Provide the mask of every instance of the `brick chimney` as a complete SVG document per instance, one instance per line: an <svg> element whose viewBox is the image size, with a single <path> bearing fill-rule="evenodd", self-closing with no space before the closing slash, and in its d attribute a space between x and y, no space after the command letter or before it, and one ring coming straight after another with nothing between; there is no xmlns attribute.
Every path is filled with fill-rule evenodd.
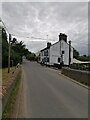
<svg viewBox="0 0 90 120"><path fill-rule="evenodd" d="M50 48L51 44L51 42L48 42L47 44L47 48Z"/></svg>
<svg viewBox="0 0 90 120"><path fill-rule="evenodd" d="M60 33L59 37L59 41L64 40L66 43L67 41L67 35L63 33Z"/></svg>

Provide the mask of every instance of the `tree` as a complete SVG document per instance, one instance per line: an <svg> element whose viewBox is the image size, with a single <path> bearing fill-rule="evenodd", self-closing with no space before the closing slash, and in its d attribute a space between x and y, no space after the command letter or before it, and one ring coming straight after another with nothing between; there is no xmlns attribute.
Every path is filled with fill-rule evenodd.
<svg viewBox="0 0 90 120"><path fill-rule="evenodd" d="M11 41L11 49L12 53L11 56L13 60L15 65L19 62L20 63L22 63L22 58L23 56L27 56L28 53L29 55L29 50L27 49L25 45L22 41L18 42L16 38L12 38L14 39Z"/></svg>
<svg viewBox="0 0 90 120"><path fill-rule="evenodd" d="M79 57L79 53L74 47L73 52L73 57L77 59Z"/></svg>
<svg viewBox="0 0 90 120"><path fill-rule="evenodd" d="M16 45L17 41L16 37L15 39L14 37L12 41L11 42L12 47L13 46Z"/></svg>
<svg viewBox="0 0 90 120"><path fill-rule="evenodd" d="M90 56L84 55L82 56L80 56L76 59L83 61L90 61Z"/></svg>
<svg viewBox="0 0 90 120"><path fill-rule="evenodd" d="M29 53L26 58L31 61L37 61L37 58L35 54L33 53Z"/></svg>
<svg viewBox="0 0 90 120"><path fill-rule="evenodd" d="M6 32L4 28L2 28L2 67L7 67L8 65L8 45L7 36Z"/></svg>
<svg viewBox="0 0 90 120"><path fill-rule="evenodd" d="M12 38L14 39L11 41L11 58L13 61L14 65L16 65L18 63L22 63L22 60L23 52L25 48L25 46L22 41L18 42L16 38Z"/></svg>
<svg viewBox="0 0 90 120"><path fill-rule="evenodd" d="M11 52L10 50L11 54L10 55L10 60L13 60L13 64L14 66L18 64L18 63L22 63L22 57L25 56L29 56L27 58L31 60L34 60L35 62L36 57L34 53L32 53L27 49L25 45L22 41L18 42L16 38L13 38L13 39L10 43ZM8 50L9 44L7 40L7 36L6 32L4 28L2 28L2 67L8 67Z"/></svg>

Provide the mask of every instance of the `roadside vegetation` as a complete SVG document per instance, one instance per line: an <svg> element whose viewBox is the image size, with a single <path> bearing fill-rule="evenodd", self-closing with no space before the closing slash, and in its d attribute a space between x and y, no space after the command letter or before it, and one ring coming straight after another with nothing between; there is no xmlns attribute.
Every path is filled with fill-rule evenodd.
<svg viewBox="0 0 90 120"><path fill-rule="evenodd" d="M5 96L7 94L9 86L11 85L14 80L15 76L16 77L18 71L19 70L14 67L13 67L11 68L10 69L10 73L6 72L8 71L8 68L3 68L2 71L2 95Z"/></svg>
<svg viewBox="0 0 90 120"><path fill-rule="evenodd" d="M28 60L33 61L31 60L35 61L36 60L36 56L35 54L30 52L26 47L24 43L22 41L18 42L19 41L15 38L13 38L10 42L10 73L8 73L8 50L9 50L8 48L9 46L7 34L6 30L2 27L2 40L0 37L0 41L2 41L2 69L1 67L0 71L2 75L2 80L0 80L0 82L2 85L2 94L0 91L0 95L2 95L2 99L3 101L1 102L5 103L5 108L3 105L4 110L3 114L2 119L8 119L10 115L10 113L13 107L16 97L16 95L17 95L20 83L21 75L21 67L20 67L23 61L23 56L27 58ZM8 102L4 102L5 99ZM16 65L20 64L19 65L19 66ZM9 96L9 98L6 97Z"/></svg>
<svg viewBox="0 0 90 120"><path fill-rule="evenodd" d="M31 56L32 53L27 49L25 45L22 41L18 42L19 41L15 38L12 38L14 39L10 41L11 54L10 55L10 64L11 68L12 66L16 66L19 62L21 65L22 61L22 57L25 56L29 55L30 54ZM7 39L7 35L5 30L6 29L2 28L2 67L4 68L8 67L8 48L9 44Z"/></svg>
<svg viewBox="0 0 90 120"><path fill-rule="evenodd" d="M10 73L6 72L8 71L8 68L3 68L2 70L2 74L3 84L8 81L9 81L12 76L12 75L15 71L16 68L15 67L11 67L10 69Z"/></svg>
<svg viewBox="0 0 90 120"><path fill-rule="evenodd" d="M16 66L19 62L21 65L22 61L22 57L25 56L27 59L33 61L31 60L36 61L37 60L36 55L28 50L25 45L22 41L18 42L19 41L15 38L13 38L10 42L11 53L10 58L10 64L11 68L12 66ZM7 39L7 35L5 30L6 29L2 28L2 67L4 68L8 67L8 48L9 44Z"/></svg>
<svg viewBox="0 0 90 120"><path fill-rule="evenodd" d="M81 70L90 71L90 64L83 64L85 63L81 64L75 63L71 65L70 64L70 68ZM90 56L86 55L82 55L82 57L76 49L74 49L73 56L75 58L80 61L84 62L88 61L87 62L89 61L90 63Z"/></svg>
<svg viewBox="0 0 90 120"><path fill-rule="evenodd" d="M38 60L38 56L37 58L36 55L33 53L29 53L26 57L28 60L33 61L37 61Z"/></svg>
<svg viewBox="0 0 90 120"><path fill-rule="evenodd" d="M81 61L90 61L90 56L86 55L82 55L82 57L79 52L75 49L74 50L73 57Z"/></svg>
<svg viewBox="0 0 90 120"><path fill-rule="evenodd" d="M21 78L21 73L22 75L21 68L17 76L15 81L16 81L14 86L12 90L9 98L5 107L4 111L2 115L2 119L5 120L9 118L10 118L11 112L12 112L14 103L15 103L17 94L19 89Z"/></svg>

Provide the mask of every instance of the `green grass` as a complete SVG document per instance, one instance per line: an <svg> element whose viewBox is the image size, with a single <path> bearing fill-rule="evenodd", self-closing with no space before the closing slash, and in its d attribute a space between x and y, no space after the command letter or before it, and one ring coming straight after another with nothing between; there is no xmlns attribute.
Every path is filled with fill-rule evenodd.
<svg viewBox="0 0 90 120"><path fill-rule="evenodd" d="M7 104L4 111L2 115L2 120L6 120L10 118L10 114L13 108L16 98L19 88L21 79L21 69L20 72L17 77L16 80L16 82L13 90L12 91L7 103Z"/></svg>
<svg viewBox="0 0 90 120"><path fill-rule="evenodd" d="M2 86L2 69L0 69L0 86Z"/></svg>
<svg viewBox="0 0 90 120"><path fill-rule="evenodd" d="M15 67L11 67L13 68L10 68L10 73L8 73L8 68L3 68L2 71L2 81L3 85L6 81L9 81L12 76L12 72L16 71L15 70Z"/></svg>

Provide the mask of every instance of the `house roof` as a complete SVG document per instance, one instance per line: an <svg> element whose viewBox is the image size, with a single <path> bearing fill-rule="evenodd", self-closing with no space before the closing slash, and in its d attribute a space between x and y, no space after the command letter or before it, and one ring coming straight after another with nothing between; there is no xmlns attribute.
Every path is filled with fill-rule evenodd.
<svg viewBox="0 0 90 120"><path fill-rule="evenodd" d="M43 49L39 51L41 51L41 52L45 50L50 49L46 47L46 48Z"/></svg>
<svg viewBox="0 0 90 120"><path fill-rule="evenodd" d="M45 49L40 50L41 52L45 50L50 48L52 46L60 42L60 41L58 41L56 42L49 47L43 48ZM62 41L63 41L67 44L69 45L69 43L68 43L63 40ZM71 47L73 48L72 45Z"/></svg>

